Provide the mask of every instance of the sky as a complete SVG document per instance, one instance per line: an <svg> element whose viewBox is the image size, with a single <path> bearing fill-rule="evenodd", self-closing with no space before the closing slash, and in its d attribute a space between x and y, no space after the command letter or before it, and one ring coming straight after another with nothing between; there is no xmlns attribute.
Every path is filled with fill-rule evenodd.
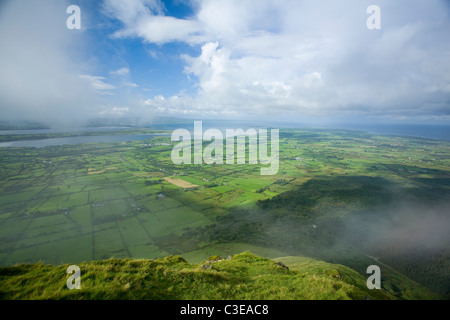
<svg viewBox="0 0 450 320"><path fill-rule="evenodd" d="M216 119L303 121L307 119L318 121L433 123L446 124L450 118L450 2L446 0L216 0L97 0L1 0L0 5L0 121L26 120L68 124L95 118L131 118L146 122L162 117L184 117L197 120ZM80 7L81 29L68 29L66 22L72 16L66 10L71 4ZM366 10L371 4L380 7L380 29L369 29L366 25L372 14Z"/></svg>

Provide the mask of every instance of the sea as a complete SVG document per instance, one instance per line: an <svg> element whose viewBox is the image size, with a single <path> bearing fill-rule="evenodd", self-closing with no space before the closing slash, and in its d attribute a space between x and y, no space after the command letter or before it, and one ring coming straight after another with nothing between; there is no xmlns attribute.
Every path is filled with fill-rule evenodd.
<svg viewBox="0 0 450 320"><path fill-rule="evenodd" d="M234 129L241 128L245 130L249 128L267 128L292 129L312 128L321 129L338 129L362 131L370 134L403 136L437 140L445 140L450 141L450 125L432 125L410 124L366 124L362 123L328 124L309 124L282 122L268 122L232 121L227 120L221 121L202 121L204 131L210 128L215 128L223 131L227 128ZM170 134L125 134L105 135L105 132L130 129L137 129L143 127L79 127L75 128L51 129L13 130L6 130L0 131L0 135L29 135L34 134L100 132L103 134L99 135L79 136L70 137L52 138L33 140L10 141L0 143L0 147L32 147L41 148L49 146L68 145L88 143L117 142L140 141L146 140L154 136L162 135L168 136ZM153 129L173 131L178 128L184 128L192 132L194 125L194 120L186 120L185 122L158 124L150 126Z"/></svg>

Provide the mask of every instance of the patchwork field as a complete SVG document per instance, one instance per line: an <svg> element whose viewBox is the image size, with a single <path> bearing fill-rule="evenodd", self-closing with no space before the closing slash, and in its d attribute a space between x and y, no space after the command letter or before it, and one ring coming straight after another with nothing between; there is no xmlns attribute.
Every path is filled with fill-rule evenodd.
<svg viewBox="0 0 450 320"><path fill-rule="evenodd" d="M214 217L230 205L250 199L245 184L240 190L233 184L221 183L212 187L211 181L217 173L194 174L196 167L186 168L188 172L182 172L171 163L169 155L172 147L157 145L168 138L156 137L148 142L120 143L50 147L40 149L28 148L16 148L0 149L2 165L0 188L2 192L0 196L0 265L11 265L22 262L77 263L87 260L115 257L130 257L153 258L183 252L173 245L166 248L163 239L181 236L185 230L209 225ZM166 175L182 174L184 178L171 178ZM225 171L228 176L234 173L230 167Z"/></svg>
<svg viewBox="0 0 450 320"><path fill-rule="evenodd" d="M450 204L450 143L426 139L379 136L351 131L309 130L285 130L280 132L280 165L278 173L272 176L260 176L260 165L174 165L170 158L172 144L169 137L157 136L145 141L74 145L40 148L0 148L0 266L10 266L18 263L39 261L52 264L72 263L109 258L156 258L174 254L182 255L190 261L198 262L213 254L227 255L248 250L266 257L271 257L302 254L348 265L364 274L364 266L373 262L365 253L381 257L400 270L429 286L438 278L428 279L407 263L392 256L391 244L378 247L363 246L359 233L368 234L363 227L359 232L345 230L352 216L358 217L369 208L377 208L393 199L418 199L429 206ZM430 264L442 273L448 264L448 248L433 257ZM352 238L341 240L339 233L352 233ZM440 283L450 278L444 271ZM441 286L439 290L443 294L449 287ZM434 261L444 261L438 268Z"/></svg>

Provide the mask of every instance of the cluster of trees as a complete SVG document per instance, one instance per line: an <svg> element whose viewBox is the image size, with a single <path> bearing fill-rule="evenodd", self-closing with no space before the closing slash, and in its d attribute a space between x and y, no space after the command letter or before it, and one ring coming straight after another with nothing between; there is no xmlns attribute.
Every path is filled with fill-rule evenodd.
<svg viewBox="0 0 450 320"><path fill-rule="evenodd" d="M384 247L380 254L384 262L395 269L421 284L432 289L443 296L446 299L450 299L450 248L444 249L442 248L438 250L430 248L416 248L413 250L399 250L395 247L397 243L391 243L392 247Z"/></svg>
<svg viewBox="0 0 450 320"><path fill-rule="evenodd" d="M149 186L162 183L163 180L161 179L157 179L159 180L145 180L145 186Z"/></svg>

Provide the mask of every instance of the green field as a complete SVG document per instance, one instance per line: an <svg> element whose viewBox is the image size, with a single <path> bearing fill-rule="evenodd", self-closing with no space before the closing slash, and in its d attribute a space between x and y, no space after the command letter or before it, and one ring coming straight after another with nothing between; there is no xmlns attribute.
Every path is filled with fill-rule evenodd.
<svg viewBox="0 0 450 320"><path fill-rule="evenodd" d="M442 297L450 297L450 239L442 230L448 230L450 194L450 142L414 138L372 135L353 131L304 129L306 130L280 130L280 166L277 176L260 176L259 165L174 165L170 158L172 147L158 143L171 143L169 137L159 136L145 141L73 145L39 148L0 148L0 266L12 266L19 263L79 264L85 261L113 258L155 259L173 254L183 256L190 262L197 263L212 255L232 255L248 250L267 258L283 256L306 256L348 266L365 276L365 267L380 260L384 266L384 291L391 296L406 299L421 299L424 286ZM164 181L164 177L177 178L200 187L185 189ZM440 245L427 243L417 246L415 235L427 238L435 233ZM418 232L416 221L437 228ZM440 226L431 220L440 217ZM396 236L395 229L404 232ZM430 219L422 219L425 212Z"/></svg>

